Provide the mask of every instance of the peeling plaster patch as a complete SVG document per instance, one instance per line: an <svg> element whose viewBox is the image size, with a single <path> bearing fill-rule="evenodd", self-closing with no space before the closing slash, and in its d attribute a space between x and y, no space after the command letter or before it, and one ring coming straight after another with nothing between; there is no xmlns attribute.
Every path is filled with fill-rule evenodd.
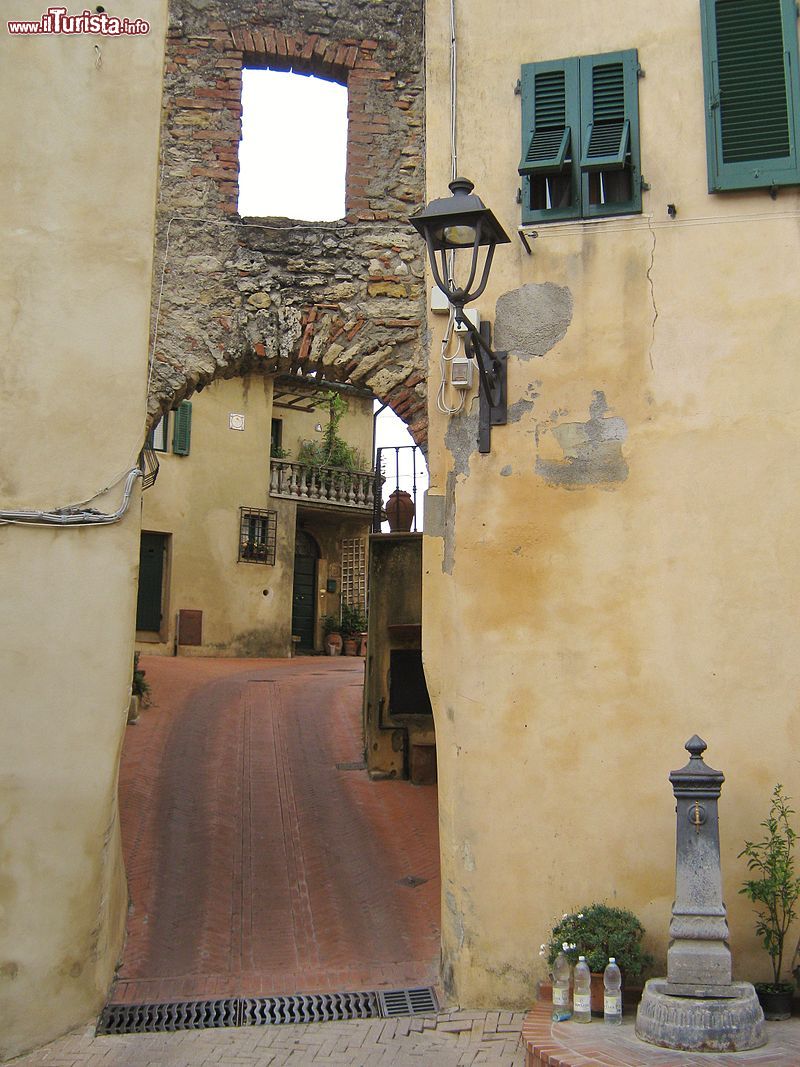
<svg viewBox="0 0 800 1067"><path fill-rule="evenodd" d="M451 916L453 928L458 940L458 948L461 949L465 941L465 932L462 912L458 905L454 894L452 890L448 889L445 894L445 899L447 908Z"/></svg>
<svg viewBox="0 0 800 1067"><path fill-rule="evenodd" d="M454 458L454 464L453 473L456 477L460 475L468 476L471 455L477 450L478 412L474 410L466 414L450 419L445 436L445 445Z"/></svg>
<svg viewBox="0 0 800 1067"><path fill-rule="evenodd" d="M454 460L453 470L448 473L446 485L444 523L444 550L442 564L442 572L452 576L455 558L456 487L459 476L466 478L469 474L469 465L471 456L477 449L478 414L476 410L455 418L451 418L445 436L445 445L452 455Z"/></svg>
<svg viewBox="0 0 800 1067"><path fill-rule="evenodd" d="M469 841L464 840L462 847L462 859L465 870L472 872L476 869L476 865Z"/></svg>
<svg viewBox="0 0 800 1067"><path fill-rule="evenodd" d="M506 477L510 476L513 472L513 468L510 464L503 467L500 472L500 476Z"/></svg>
<svg viewBox="0 0 800 1067"><path fill-rule="evenodd" d="M494 343L497 350L512 353L522 360L543 356L564 337L572 319L573 303L570 289L549 283L537 284L528 284L504 294L497 302L495 318Z"/></svg>
<svg viewBox="0 0 800 1067"><path fill-rule="evenodd" d="M442 572L449 575L453 573L455 549L455 530L456 498L455 493L457 477L454 471L450 471L447 476L445 502L445 514L443 534L444 538L444 547L442 563Z"/></svg>
<svg viewBox="0 0 800 1067"><path fill-rule="evenodd" d="M509 407L508 415L509 423L516 423L533 408L533 402L538 395L533 392L532 399L528 400L524 399L520 400L515 400ZM527 393L531 393L530 386Z"/></svg>
<svg viewBox="0 0 800 1067"><path fill-rule="evenodd" d="M622 482L628 477L629 469L622 452L622 444L627 436L627 426L622 418L605 415L609 409L603 391L594 391L589 411L590 417L586 423L562 423L554 426L551 431L563 452L564 460L547 460L537 457L535 470L551 485L568 488Z"/></svg>
<svg viewBox="0 0 800 1067"><path fill-rule="evenodd" d="M443 537L445 528L445 497L425 491L423 496L424 516L424 528L425 534L431 537Z"/></svg>

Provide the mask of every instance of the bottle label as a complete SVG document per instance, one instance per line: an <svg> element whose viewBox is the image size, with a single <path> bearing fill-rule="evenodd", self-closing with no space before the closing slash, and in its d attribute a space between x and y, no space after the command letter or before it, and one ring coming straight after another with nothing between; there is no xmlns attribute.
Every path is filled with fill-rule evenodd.
<svg viewBox="0 0 800 1067"><path fill-rule="evenodd" d="M617 994L608 995L607 993L604 997L604 1015L620 1015L622 1010L621 996Z"/></svg>
<svg viewBox="0 0 800 1067"><path fill-rule="evenodd" d="M569 992L568 988L560 988L554 985L552 996L554 1006L561 1007L567 1007L569 1004Z"/></svg>
<svg viewBox="0 0 800 1067"><path fill-rule="evenodd" d="M591 997L589 993L579 993L575 992L573 1000L573 1004L574 1012L579 1013L589 1013L591 1009Z"/></svg>

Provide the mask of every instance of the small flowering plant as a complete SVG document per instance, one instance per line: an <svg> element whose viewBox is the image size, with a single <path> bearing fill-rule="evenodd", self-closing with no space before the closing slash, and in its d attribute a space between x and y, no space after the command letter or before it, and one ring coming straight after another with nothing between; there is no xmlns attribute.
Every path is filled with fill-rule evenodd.
<svg viewBox="0 0 800 1067"><path fill-rule="evenodd" d="M626 980L638 978L654 961L643 948L641 942L645 932L639 920L628 910L601 904L592 904L575 913L566 913L554 925L548 942L540 947L540 952L551 968L559 952L563 951L573 966L580 955L584 955L592 973L603 972L610 956L614 957Z"/></svg>

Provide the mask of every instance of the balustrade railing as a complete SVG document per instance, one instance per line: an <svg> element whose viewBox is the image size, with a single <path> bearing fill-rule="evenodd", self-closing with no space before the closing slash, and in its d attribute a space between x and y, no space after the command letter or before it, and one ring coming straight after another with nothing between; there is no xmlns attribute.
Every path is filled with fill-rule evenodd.
<svg viewBox="0 0 800 1067"><path fill-rule="evenodd" d="M272 459L270 470L270 496L275 497L362 510L372 512L374 503L374 476L372 472L352 471L330 466L312 466L287 460Z"/></svg>

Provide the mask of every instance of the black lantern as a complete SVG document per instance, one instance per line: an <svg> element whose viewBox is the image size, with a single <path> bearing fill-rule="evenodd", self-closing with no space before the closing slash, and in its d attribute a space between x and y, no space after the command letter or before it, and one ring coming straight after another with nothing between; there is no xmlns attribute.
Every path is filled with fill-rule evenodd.
<svg viewBox="0 0 800 1067"><path fill-rule="evenodd" d="M453 307L455 321L467 331L465 348L468 356L477 362L481 383L478 445L480 452L489 453L491 426L505 424L507 420L506 369L507 353L494 353L490 344L490 326L482 321L480 330L464 315L464 307L483 293L487 284L495 246L511 241L493 214L473 192L473 183L464 178L456 178L450 184L451 196L434 200L423 210L409 220L425 240L435 282ZM471 261L466 281L459 285L455 278L456 256L459 250L471 252ZM475 285L481 248L485 249L483 266L479 282Z"/></svg>

